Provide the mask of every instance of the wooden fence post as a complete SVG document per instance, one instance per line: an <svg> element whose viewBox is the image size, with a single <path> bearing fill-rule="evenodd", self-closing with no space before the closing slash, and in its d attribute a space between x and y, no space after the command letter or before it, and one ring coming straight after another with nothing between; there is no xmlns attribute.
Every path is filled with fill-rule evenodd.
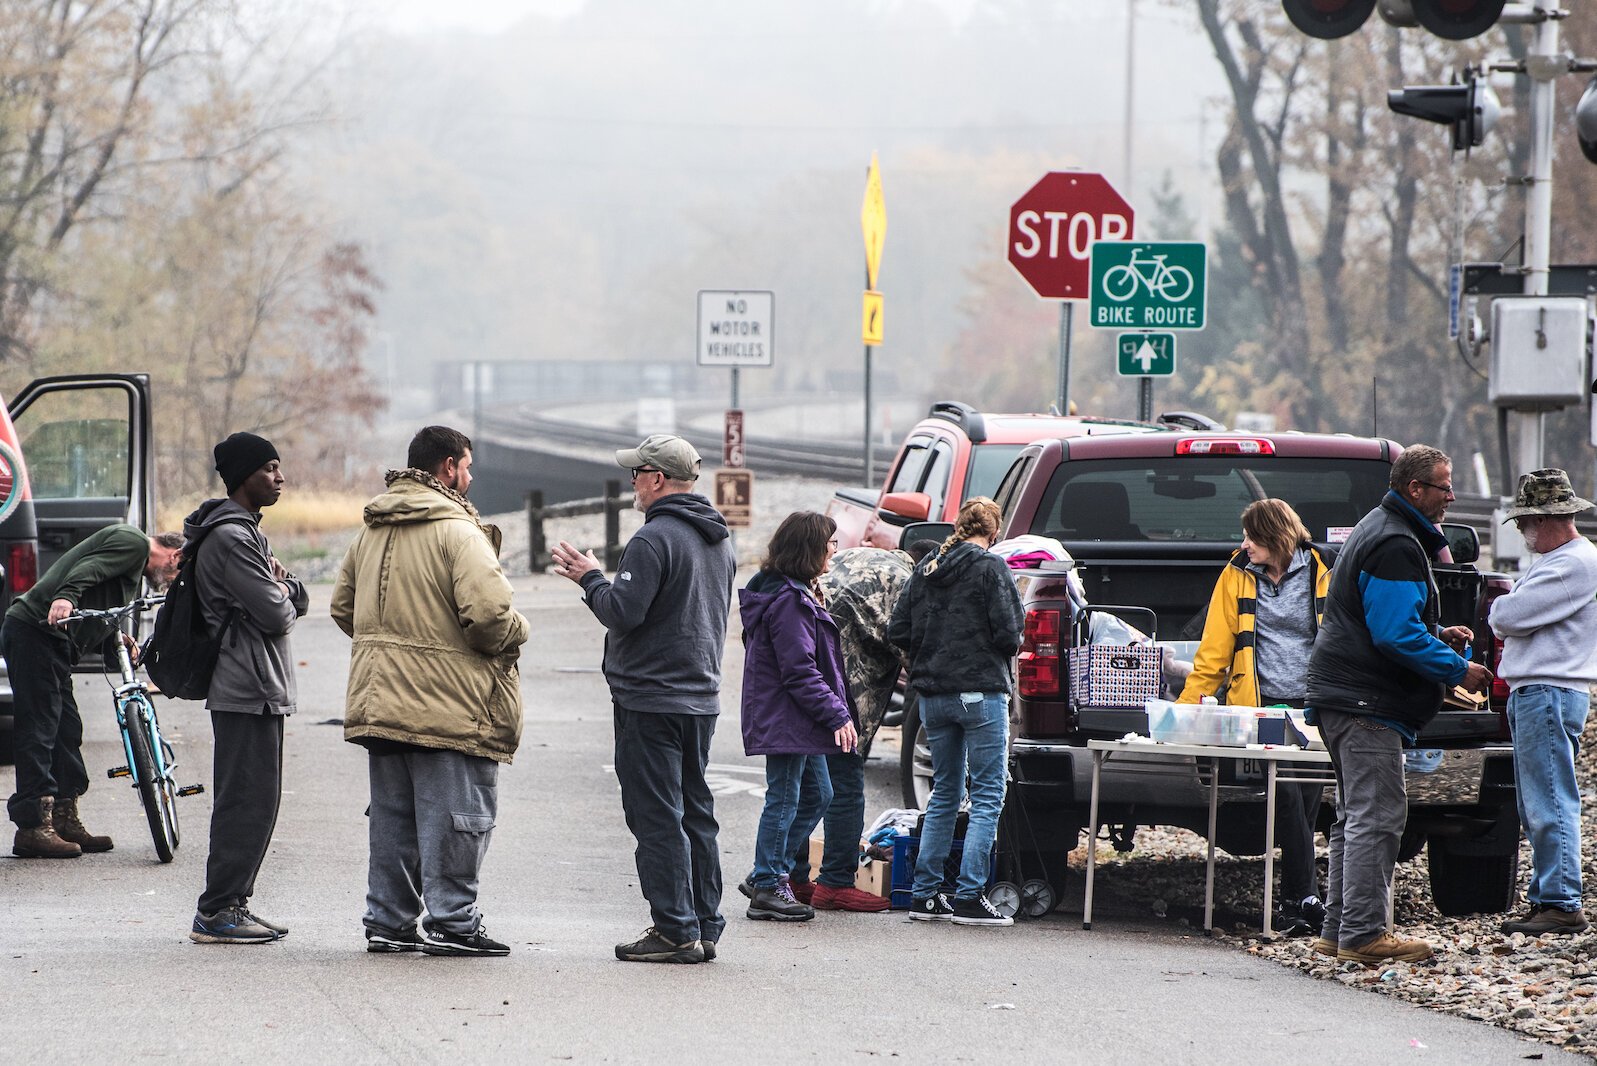
<svg viewBox="0 0 1597 1066"><path fill-rule="evenodd" d="M605 487L604 514L605 518L605 545L604 556L606 569L613 570L617 567L621 555L620 534L621 482L618 480L606 480Z"/></svg>
<svg viewBox="0 0 1597 1066"><path fill-rule="evenodd" d="M526 506L529 536L528 555L530 571L535 574L540 572L547 563L547 548L543 523L544 494L542 490L531 490L526 495Z"/></svg>

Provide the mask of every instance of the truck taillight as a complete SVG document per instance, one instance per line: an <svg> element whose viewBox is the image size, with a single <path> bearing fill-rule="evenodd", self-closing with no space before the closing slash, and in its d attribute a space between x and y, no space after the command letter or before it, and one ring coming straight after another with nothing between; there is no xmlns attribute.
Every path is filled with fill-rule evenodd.
<svg viewBox="0 0 1597 1066"><path fill-rule="evenodd" d="M1033 609L1026 612L1021 646L1017 659L1017 678L1019 693L1022 697L1046 697L1059 695L1061 683L1060 641L1061 637L1061 616L1058 610Z"/></svg>
<svg viewBox="0 0 1597 1066"><path fill-rule="evenodd" d="M1274 455L1273 441L1259 438L1190 438L1177 441L1175 455Z"/></svg>
<svg viewBox="0 0 1597 1066"><path fill-rule="evenodd" d="M1490 699L1494 702L1507 700L1510 694L1509 684L1498 674L1504 644L1502 640L1493 636L1491 658L1487 666L1493 671L1493 677L1490 688Z"/></svg>
<svg viewBox="0 0 1597 1066"><path fill-rule="evenodd" d="M23 594L32 588L37 582L37 554L35 545L31 543L13 543L9 548L6 558L6 577L10 593L15 596Z"/></svg>

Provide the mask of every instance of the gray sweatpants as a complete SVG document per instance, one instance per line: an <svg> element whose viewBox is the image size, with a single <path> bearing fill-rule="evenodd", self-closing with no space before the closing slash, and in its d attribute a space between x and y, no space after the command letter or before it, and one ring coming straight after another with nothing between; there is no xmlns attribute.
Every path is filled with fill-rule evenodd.
<svg viewBox="0 0 1597 1066"><path fill-rule="evenodd" d="M424 899L428 916L423 927L462 934L474 932L482 919L476 904L480 867L487 851L497 809L497 762L448 750L369 755L370 796L368 897L364 924L370 929L401 934L414 930Z"/></svg>
<svg viewBox="0 0 1597 1066"><path fill-rule="evenodd" d="M1325 921L1321 936L1344 947L1359 948L1387 931L1387 901L1407 812L1402 738L1391 729L1362 716L1321 709L1316 711L1337 779L1336 819L1331 825Z"/></svg>

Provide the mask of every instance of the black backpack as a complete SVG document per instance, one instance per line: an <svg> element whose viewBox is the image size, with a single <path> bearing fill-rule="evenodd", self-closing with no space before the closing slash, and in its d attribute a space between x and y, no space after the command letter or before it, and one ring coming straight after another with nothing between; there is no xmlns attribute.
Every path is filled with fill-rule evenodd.
<svg viewBox="0 0 1597 1066"><path fill-rule="evenodd" d="M224 638L237 617L237 610L230 611L215 634L211 634L204 620L196 571L199 548L211 529L207 529L185 545L178 575L168 590L155 620L153 633L142 660L146 673L164 695L175 699L198 700L206 698Z"/></svg>

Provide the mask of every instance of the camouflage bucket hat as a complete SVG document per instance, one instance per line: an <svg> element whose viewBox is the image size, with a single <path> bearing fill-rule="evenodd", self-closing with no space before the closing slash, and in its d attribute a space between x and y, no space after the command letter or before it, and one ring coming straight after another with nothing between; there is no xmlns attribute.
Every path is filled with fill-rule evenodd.
<svg viewBox="0 0 1597 1066"><path fill-rule="evenodd" d="M1571 515L1594 508L1594 504L1575 495L1567 473L1556 467L1534 471L1521 477L1518 484L1514 505L1505 515L1504 522L1527 516L1546 515Z"/></svg>

